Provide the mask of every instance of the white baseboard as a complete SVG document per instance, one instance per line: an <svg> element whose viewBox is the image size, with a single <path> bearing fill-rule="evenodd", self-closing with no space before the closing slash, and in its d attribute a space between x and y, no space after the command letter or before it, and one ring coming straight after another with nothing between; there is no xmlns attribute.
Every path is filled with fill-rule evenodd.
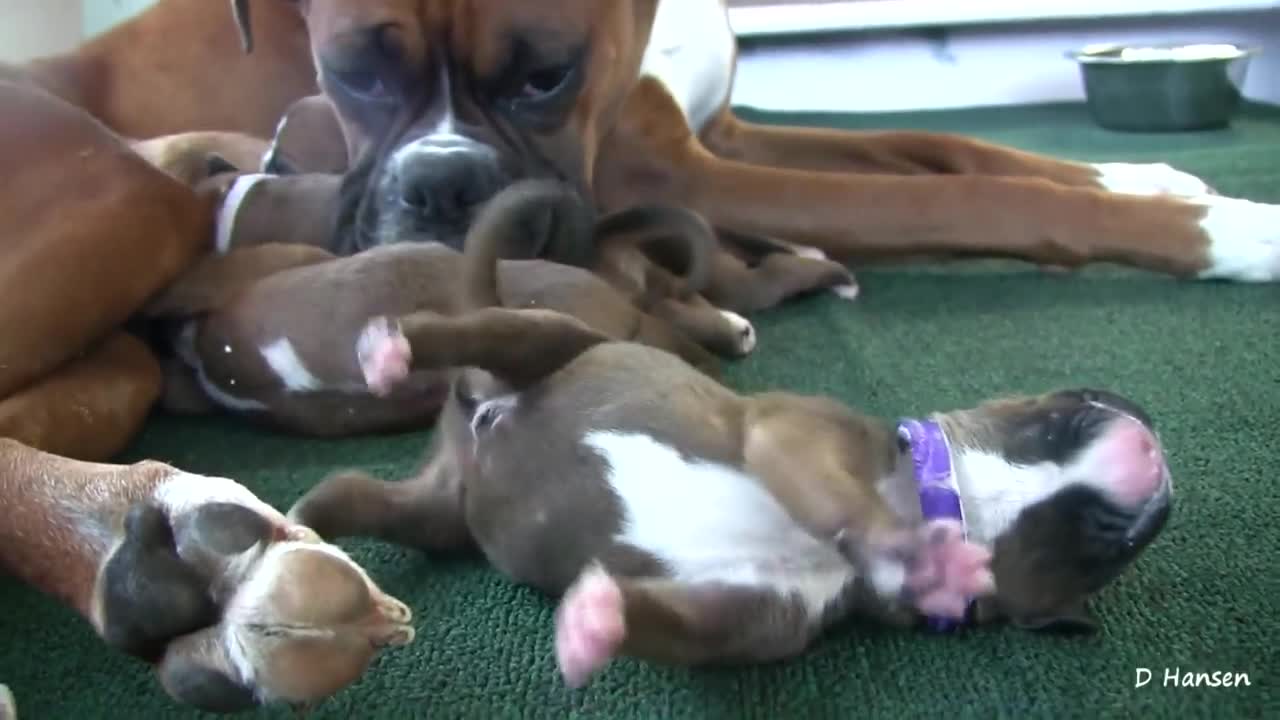
<svg viewBox="0 0 1280 720"><path fill-rule="evenodd" d="M1114 18L1181 16L1196 13L1254 12L1280 8L1280 0L1033 0L971 0L944 2L928 0L819 0L814 2L763 3L729 8L730 21L739 37L748 38L819 32L862 32L892 29L1082 20L1093 21Z"/></svg>
<svg viewBox="0 0 1280 720"><path fill-rule="evenodd" d="M1078 67L1063 54L1093 42L1233 42L1258 46L1262 51L1250 64L1244 90L1250 100L1280 104L1280 9L1268 8L1224 13L1027 22L1010 19L1000 24L963 22L939 27L909 27L794 37L748 33L743 37L733 100L736 104L781 111L873 112L939 109L1084 100ZM1164 0L1162 4L1173 6L1190 0ZM949 2L945 5L972 5L976 3ZM1067 0L1092 5L1091 0Z"/></svg>

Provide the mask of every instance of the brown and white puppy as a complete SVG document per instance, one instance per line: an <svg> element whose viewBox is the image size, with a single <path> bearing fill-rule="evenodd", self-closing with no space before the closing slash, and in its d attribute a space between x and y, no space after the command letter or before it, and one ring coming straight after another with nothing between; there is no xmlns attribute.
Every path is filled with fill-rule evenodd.
<svg viewBox="0 0 1280 720"><path fill-rule="evenodd" d="M176 351L183 366L171 374L165 405L174 410L209 410L208 402L289 430L331 436L419 427L433 421L443 403L447 380L439 368L417 374L389 398L372 396L352 347L371 318L427 310L446 315L457 314L465 276L500 274L503 291L497 302L508 307L543 307L569 313L610 337L633 340L669 350L709 372L716 372L716 353L732 357L751 351L756 340L752 325L740 316L712 307L687 287L704 283L714 235L696 216L684 211L645 207L605 218L595 226L600 248L596 266L635 293L628 298L591 270L535 259L497 261L507 248L528 249L530 237L545 237L540 245L580 245L579 236L592 234L591 212L563 185L533 182L518 184L495 198L470 233L466 255L438 243L399 243L338 259L315 246L262 244L208 257L150 304L149 315L180 320ZM256 224L241 209L234 224L256 238L255 225L270 226L274 216L265 213ZM661 287L654 281L659 272L648 256L655 256L684 273L663 272ZM289 185L303 176L267 179L260 186ZM504 343L496 328L488 343Z"/></svg>
<svg viewBox="0 0 1280 720"><path fill-rule="evenodd" d="M1140 409L1121 397L1089 389L1001 399L899 425L865 416L833 400L778 392L740 396L666 353L631 343L612 342L568 317L536 312L507 317L510 354L477 353L441 344L460 320L419 315L371 324L362 360L374 381L385 386L412 367L467 366L459 371L424 469L406 482L385 482L355 471L329 477L297 502L288 514L328 538L367 536L428 550L473 546L510 579L560 597L554 646L565 681L578 686L620 654L671 664L735 663L774 660L801 653L825 628L854 613L909 626L927 615L944 622L1010 620L1029 628L1089 629L1086 600L1130 564L1161 528L1169 511L1171 480L1154 429Z"/></svg>
<svg viewBox="0 0 1280 720"><path fill-rule="evenodd" d="M54 456L5 438L0 443L0 567L81 613L108 645L154 664L162 684L173 699L205 710L229 712L275 702L304 705L324 700L358 679L383 648L407 644L414 636L409 608L379 589L363 569L337 547L323 542L310 530L287 519L234 480L192 474L153 460L127 465L87 463Z"/></svg>

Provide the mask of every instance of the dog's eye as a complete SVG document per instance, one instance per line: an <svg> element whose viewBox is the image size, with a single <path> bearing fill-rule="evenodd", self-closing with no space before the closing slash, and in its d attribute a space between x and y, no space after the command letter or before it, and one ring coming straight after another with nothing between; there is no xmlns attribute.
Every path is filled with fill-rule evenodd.
<svg viewBox="0 0 1280 720"><path fill-rule="evenodd" d="M389 89L377 72L362 70L337 71L331 70L329 75L349 93L359 98L373 102L384 102L390 99Z"/></svg>
<svg viewBox="0 0 1280 720"><path fill-rule="evenodd" d="M573 64L565 64L540 69L528 74L519 92L519 99L527 101L541 99L555 94L566 85L574 69Z"/></svg>

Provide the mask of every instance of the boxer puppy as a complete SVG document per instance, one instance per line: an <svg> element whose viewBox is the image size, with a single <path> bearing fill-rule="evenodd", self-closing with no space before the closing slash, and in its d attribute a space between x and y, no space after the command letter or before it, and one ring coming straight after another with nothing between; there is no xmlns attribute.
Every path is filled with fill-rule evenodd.
<svg viewBox="0 0 1280 720"><path fill-rule="evenodd" d="M774 392L742 397L664 352L608 339L571 318L538 312L507 318L507 354L445 344L462 319L420 314L370 323L361 356L372 387L391 387L412 368L460 366L426 464L413 479L388 483L358 472L339 473L320 483L293 506L288 515L328 538L366 536L432 551L475 545L507 577L559 598L554 642L560 671L569 685L581 685L618 655L689 665L770 661L799 654L836 621L855 613L903 625L1008 619L1027 629L1087 630L1095 626L1085 602L1133 561L1159 532L1169 512L1171 480L1154 428L1139 407L1108 392L1081 390L996 399L978 406L896 423L871 418L830 399Z"/></svg>
<svg viewBox="0 0 1280 720"><path fill-rule="evenodd" d="M176 700L208 711L231 712L277 701L302 706L330 697L360 677L382 648L408 644L414 637L409 608L379 589L365 571L337 547L322 542L312 531L289 520L233 480L191 474L152 460L127 466L89 463L54 456L7 439L0 439L0 496L5 497L0 522L0 565L17 577L78 611L108 645L155 664L163 687Z"/></svg>
<svg viewBox="0 0 1280 720"><path fill-rule="evenodd" d="M6 685L0 684L0 720L17 720L16 705L12 692Z"/></svg>
<svg viewBox="0 0 1280 720"><path fill-rule="evenodd" d="M349 350L371 317L425 310L455 314L465 276L500 274L505 289L496 302L511 307L546 307L570 313L612 337L634 340L673 351L708 372L716 372L716 353L737 357L754 347L755 331L743 317L710 306L687 287L705 282L707 258L715 237L696 216L682 211L643 208L607 217L594 227L601 248L597 267L630 285L635 294L629 299L589 270L540 260L496 260L506 248L528 249L531 237L545 236L541 244L581 245L576 236L591 233L590 213L569 190L555 184L530 182L514 186L496 198L471 231L465 256L439 243L405 243L380 247L340 259L316 248L298 245L259 245L208 258L164 293L147 309L151 316L181 320L177 353L184 366L171 373L165 407L182 412L210 410L202 395L224 408L294 432L330 436L418 427L433 420L443 400L445 377L437 370L419 374L390 398L370 397L356 355ZM646 252L685 274L665 273L659 287ZM236 229L250 223L243 209L236 217ZM274 178L259 185L293 182L294 178ZM480 280L479 286L493 287L493 280Z"/></svg>

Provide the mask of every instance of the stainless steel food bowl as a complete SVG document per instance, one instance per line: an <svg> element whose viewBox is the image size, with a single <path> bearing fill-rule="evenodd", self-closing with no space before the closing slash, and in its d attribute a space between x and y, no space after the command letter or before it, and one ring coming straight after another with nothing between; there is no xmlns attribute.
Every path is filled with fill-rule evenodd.
<svg viewBox="0 0 1280 720"><path fill-rule="evenodd" d="M1125 131L1159 132L1218 129L1228 126L1240 106L1243 86L1249 62L1256 49L1232 44L1128 45L1091 45L1067 55L1080 64L1088 109L1095 121L1104 128Z"/></svg>

